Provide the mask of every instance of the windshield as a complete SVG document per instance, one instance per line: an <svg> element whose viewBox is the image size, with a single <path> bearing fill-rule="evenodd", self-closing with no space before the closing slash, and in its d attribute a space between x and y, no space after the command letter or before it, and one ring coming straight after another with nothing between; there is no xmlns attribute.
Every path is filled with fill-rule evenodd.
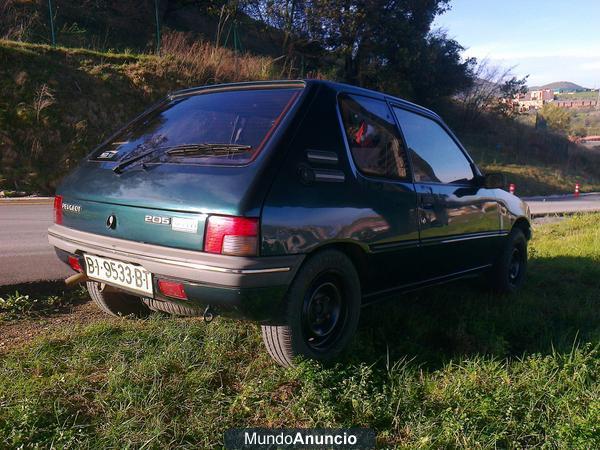
<svg viewBox="0 0 600 450"><path fill-rule="evenodd" d="M243 164L252 160L259 152L281 118L289 108L301 90L296 88L239 90L192 95L174 99L143 116L121 132L92 155L91 160L123 162L137 160L146 155L151 156L154 162L169 161L180 162L220 164ZM168 149L183 148L196 145L195 151L167 152ZM224 147L229 151L221 151Z"/></svg>

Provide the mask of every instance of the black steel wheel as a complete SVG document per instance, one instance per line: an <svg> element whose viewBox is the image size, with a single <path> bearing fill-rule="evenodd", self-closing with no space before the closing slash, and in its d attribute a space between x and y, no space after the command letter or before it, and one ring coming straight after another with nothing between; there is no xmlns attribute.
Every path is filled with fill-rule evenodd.
<svg viewBox="0 0 600 450"><path fill-rule="evenodd" d="M347 317L348 309L343 300L343 284L334 271L325 273L314 282L310 290L306 293L303 306L302 317L303 334L306 338L307 345L316 351L326 350L339 336Z"/></svg>
<svg viewBox="0 0 600 450"><path fill-rule="evenodd" d="M282 366L292 366L295 357L300 356L325 362L333 361L349 344L356 330L360 313L361 298L359 277L351 261L341 252L334 250L325 250L310 257L300 269L288 292L287 305L286 324L277 326L262 326L263 340L270 355Z"/></svg>
<svg viewBox="0 0 600 450"><path fill-rule="evenodd" d="M512 252L509 264L508 271L508 282L513 286L517 286L522 275L522 268L524 264L522 251L519 247L514 247Z"/></svg>
<svg viewBox="0 0 600 450"><path fill-rule="evenodd" d="M522 285L525 278L527 266L527 240L522 230L514 228L508 236L501 253L498 257L490 271L488 279L491 287L495 291L501 293L515 293Z"/></svg>

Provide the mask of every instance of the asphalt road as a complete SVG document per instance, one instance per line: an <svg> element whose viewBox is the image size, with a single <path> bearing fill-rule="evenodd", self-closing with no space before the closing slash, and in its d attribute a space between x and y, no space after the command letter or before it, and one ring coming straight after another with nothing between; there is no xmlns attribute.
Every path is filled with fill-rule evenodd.
<svg viewBox="0 0 600 450"><path fill-rule="evenodd" d="M524 199L528 204L532 215L536 216L571 213L578 212L585 212L600 211L600 193L594 193L590 194L581 194L578 198L573 195L528 197Z"/></svg>
<svg viewBox="0 0 600 450"><path fill-rule="evenodd" d="M68 267L58 261L52 247L48 244L47 235L47 229L52 222L52 204L31 204L27 203L19 204L8 204L0 200L0 285L9 285L27 282L65 278L73 273Z"/></svg>
<svg viewBox="0 0 600 450"><path fill-rule="evenodd" d="M58 261L47 240L47 229L52 222L52 205L50 201L40 202L11 202L0 200L0 285L9 285L27 282L54 280L65 278L73 273L70 269ZM583 211L600 211L600 193L593 194L583 194L578 198L570 196L531 197L526 199L534 216L540 216Z"/></svg>

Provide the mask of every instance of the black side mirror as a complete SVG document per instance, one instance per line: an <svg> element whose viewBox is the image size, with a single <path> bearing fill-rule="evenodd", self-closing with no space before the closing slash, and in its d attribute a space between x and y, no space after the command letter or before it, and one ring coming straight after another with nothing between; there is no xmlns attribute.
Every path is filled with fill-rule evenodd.
<svg viewBox="0 0 600 450"><path fill-rule="evenodd" d="M507 183L506 176L502 173L497 172L495 173L489 173L484 175L483 180L483 187L490 189L501 189L505 187Z"/></svg>

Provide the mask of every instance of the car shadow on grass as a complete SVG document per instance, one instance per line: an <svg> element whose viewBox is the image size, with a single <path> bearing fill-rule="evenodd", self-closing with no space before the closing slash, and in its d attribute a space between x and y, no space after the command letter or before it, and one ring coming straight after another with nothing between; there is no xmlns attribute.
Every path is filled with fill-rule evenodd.
<svg viewBox="0 0 600 450"><path fill-rule="evenodd" d="M352 361L385 364L407 358L428 368L437 368L451 359L481 355L503 358L511 358L533 353L548 354L554 351L570 352L574 344L591 342L595 345L600 342L600 265L597 260L573 257L537 258L530 261L528 277L521 291L516 295L504 296L487 292L479 279L463 280L414 292L396 295L376 304L363 309L358 333L348 357Z"/></svg>

